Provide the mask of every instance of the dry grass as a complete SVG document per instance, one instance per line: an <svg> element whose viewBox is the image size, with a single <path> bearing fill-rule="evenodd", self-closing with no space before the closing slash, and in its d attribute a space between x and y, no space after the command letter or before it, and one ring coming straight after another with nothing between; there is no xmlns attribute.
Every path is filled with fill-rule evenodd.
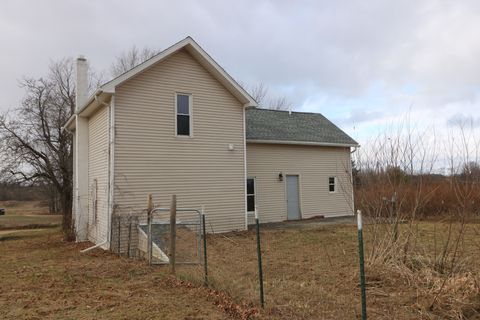
<svg viewBox="0 0 480 320"><path fill-rule="evenodd" d="M0 230L34 228L51 227L60 225L62 217L59 215L48 215L48 207L44 206L40 201L0 201L0 208L5 208L7 214L0 216Z"/></svg>
<svg viewBox="0 0 480 320"><path fill-rule="evenodd" d="M78 252L90 244L78 244L62 242L62 236L58 230L49 229L41 231L19 231L0 242L0 263L2 275L0 279L0 319L7 319L149 319L225 319L229 318L221 309L213 304L218 302L202 288L190 288L177 284L159 270L147 267L143 261L128 260L100 250L85 254Z"/></svg>
<svg viewBox="0 0 480 320"><path fill-rule="evenodd" d="M368 264L371 275L375 275L379 280L380 284L390 283L408 287L415 291L415 295L410 303L412 308L418 311L418 318L427 319L480 319L480 263L477 256L480 252L479 225L475 221L465 224L449 221L436 221L438 222L407 224L400 227L398 240L389 242L384 240L390 237L383 237L384 243L378 245L378 240L371 239L370 245L371 249ZM389 234L386 230L380 230L380 233ZM387 224L380 227L391 228ZM377 245L372 244L377 240ZM376 253L372 248L377 248Z"/></svg>
<svg viewBox="0 0 480 320"><path fill-rule="evenodd" d="M213 288L224 291L227 295L201 288L203 277L201 267L178 266L179 278L187 282L172 281L166 274L167 267L148 268L143 261L130 260L100 251L82 255L78 252L88 244L63 243L59 231L48 229L41 231L24 231L7 234L0 243L2 274L0 281L0 318L15 319L65 318L86 319L100 318L149 319L216 319L229 318L223 309L234 310L239 315L255 314L257 310L248 308L258 305L258 291L255 235L253 231L210 236L208 240L210 282ZM356 228L352 226L318 226L301 230L293 229L279 230L263 229L262 235L265 281L266 309L256 315L261 319L354 319L359 317L360 307ZM368 312L371 319L478 319L480 307L479 290L480 262L477 257L480 250L480 226L475 223L468 223L454 272L439 268L439 253L450 225L445 222L419 222L415 227L416 237L408 258L404 263L397 260L401 255L382 260L372 253L374 225L367 225L365 231L367 263L366 267ZM400 227L401 240L407 226Z"/></svg>
<svg viewBox="0 0 480 320"><path fill-rule="evenodd" d="M360 316L360 300L358 284L357 228L350 226L325 226L305 230L263 230L262 235L263 253L265 268L265 291L267 307L259 318L278 319L353 319ZM372 319L464 319L479 316L480 304L478 284L480 268L477 257L479 252L475 224L470 224L462 246L462 256L471 260L453 276L438 273L426 263L431 260L424 244L411 249L417 259L417 269L407 265L367 262L367 295L368 313ZM258 289L254 232L211 236L208 242L210 275L212 285L227 292L235 299L258 303ZM423 222L418 225L419 237L415 239L419 243L431 245L432 253L435 242L439 249L448 224L437 222ZM201 272L197 269L193 270L184 268L182 272L184 277L192 281L201 281ZM370 256L372 240L368 228L365 232L367 256ZM438 293L437 301L431 306L432 302ZM435 230L437 239L432 239ZM423 267L419 262L423 259Z"/></svg>

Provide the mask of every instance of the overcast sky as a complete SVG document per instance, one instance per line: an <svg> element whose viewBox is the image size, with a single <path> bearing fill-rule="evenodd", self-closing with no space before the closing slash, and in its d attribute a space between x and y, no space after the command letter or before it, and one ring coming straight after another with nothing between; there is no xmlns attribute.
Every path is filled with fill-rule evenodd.
<svg viewBox="0 0 480 320"><path fill-rule="evenodd" d="M407 113L422 125L433 125L440 130L451 127L457 120L472 117L475 124L480 125L480 1L435 0L393 1L380 0L354 1L220 1L41 1L1 0L0 5L0 111L19 105L23 92L18 86L18 81L24 75L37 77L45 75L49 61L84 54L96 70L108 69L115 56L132 45L163 49L190 35L235 78L247 83L266 83L272 95L286 96L293 103L296 110L322 113L339 125L361 143Z"/></svg>

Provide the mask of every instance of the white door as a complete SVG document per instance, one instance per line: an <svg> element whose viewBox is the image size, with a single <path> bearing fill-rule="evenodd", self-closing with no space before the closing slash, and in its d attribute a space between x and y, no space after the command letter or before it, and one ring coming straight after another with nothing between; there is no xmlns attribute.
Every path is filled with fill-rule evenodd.
<svg viewBox="0 0 480 320"><path fill-rule="evenodd" d="M286 175L287 189L287 220L297 220L301 218L300 213L299 187L299 179L298 175Z"/></svg>

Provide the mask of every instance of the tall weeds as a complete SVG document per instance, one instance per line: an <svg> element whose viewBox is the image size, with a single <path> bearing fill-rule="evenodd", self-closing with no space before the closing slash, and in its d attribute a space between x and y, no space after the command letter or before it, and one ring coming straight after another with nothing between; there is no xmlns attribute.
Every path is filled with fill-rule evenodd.
<svg viewBox="0 0 480 320"><path fill-rule="evenodd" d="M480 253L479 247L476 243L476 222L480 214L480 167L479 162L480 138L476 129L467 123L461 123L447 136L437 139L433 129L421 130L411 125L408 118L399 125L379 136L368 145L368 149L359 152L355 163L358 169L356 180L355 197L356 207L363 210L367 218L365 234L367 238L367 266L371 275L385 282L394 283L398 281L415 289L417 297L415 303L420 316L427 319L438 317L456 319L465 319L480 315L480 264L476 261ZM433 219L435 223L424 224L423 219Z"/></svg>

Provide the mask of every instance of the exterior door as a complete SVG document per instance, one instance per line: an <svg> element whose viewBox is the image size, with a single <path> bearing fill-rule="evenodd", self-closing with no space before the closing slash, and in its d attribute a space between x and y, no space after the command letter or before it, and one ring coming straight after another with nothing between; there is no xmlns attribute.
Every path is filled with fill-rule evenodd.
<svg viewBox="0 0 480 320"><path fill-rule="evenodd" d="M287 191L287 220L297 220L301 218L300 213L300 209L299 186L299 175L286 175Z"/></svg>

